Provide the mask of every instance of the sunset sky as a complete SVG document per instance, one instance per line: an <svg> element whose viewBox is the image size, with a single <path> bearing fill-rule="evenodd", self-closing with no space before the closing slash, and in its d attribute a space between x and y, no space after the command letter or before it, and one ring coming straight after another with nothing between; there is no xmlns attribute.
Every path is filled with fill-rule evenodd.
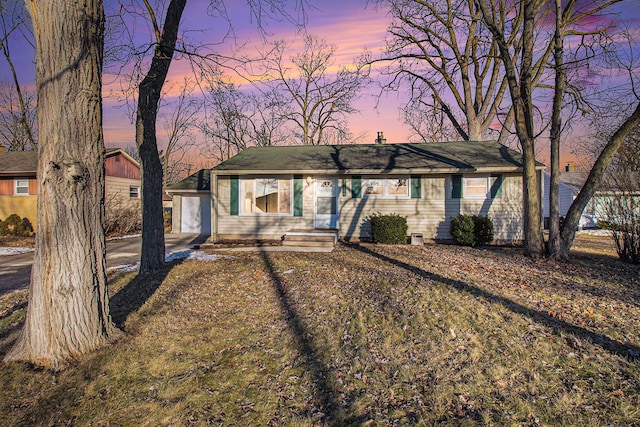
<svg viewBox="0 0 640 427"><path fill-rule="evenodd" d="M367 49L377 54L383 47L389 19L384 12L379 12L365 0L324 0L320 2L313 2L316 6L306 8L307 16L306 30L309 34L326 39L327 43L337 47L334 57L337 66L349 66ZM402 94L392 94L377 100L377 89L373 87L362 95L357 104L360 113L350 117L350 129L354 135L366 134L364 142L374 142L377 131L384 131L389 142L405 142L411 132L402 126L398 108L402 102ZM247 45L242 53L251 54L251 50L261 48L262 40L256 21L252 21L246 1L227 2L233 31L235 35L235 41L230 39L216 48L222 53L230 52L239 45ZM198 30L207 35L207 42L219 43L230 27L223 19L207 16L206 11L210 0L188 1L183 18L183 27ZM134 130L123 109L116 108L117 100L106 98L105 103L105 139L108 144L123 145L133 142ZM296 35L296 29L292 23L286 20L265 20L264 25L269 40L278 40L283 39L302 47L302 38ZM184 60L172 62L168 80L180 82L192 72L189 62ZM201 38L199 31L187 33L195 38ZM108 86L104 92L110 91Z"/></svg>
<svg viewBox="0 0 640 427"><path fill-rule="evenodd" d="M337 65L350 65L366 49L376 55L383 47L390 19L384 11L377 11L373 1L361 0L324 0L311 2L315 7L307 7L306 33L325 38L328 44L337 46L335 57ZM354 135L364 135L362 142L373 142L378 131L383 131L389 143L408 141L410 130L404 126L398 109L404 103L404 93L387 94L378 100L376 88L370 88L367 93L363 93L357 104L360 113L350 117L350 129ZM231 39L223 40L223 36L228 32L229 26L225 20L208 16L207 11L210 0L189 0L182 21L182 30L190 29L186 34L189 39L217 43L216 50L222 53L230 52L236 46ZM127 110L121 106L122 102L109 95L119 88L115 76L104 75L104 132L106 146L134 146L135 131ZM226 2L236 44L245 44L245 52L257 49L262 41L255 19L251 20L250 10L246 1L235 0ZM23 46L12 46L12 58L20 70L20 77L23 87L34 90L33 51ZM286 20L275 21L266 19L264 25L270 39L285 39L302 44L292 23ZM640 0L626 0L621 6L626 20L634 29L640 27ZM168 83L182 81L184 76L192 73L189 63L185 60L172 62ZM142 37L149 34L150 29L139 20L134 32ZM4 80L9 78L7 62L0 58L0 74ZM107 11L119 5L113 0L105 0ZM297 11L291 8L291 14L296 15Z"/></svg>

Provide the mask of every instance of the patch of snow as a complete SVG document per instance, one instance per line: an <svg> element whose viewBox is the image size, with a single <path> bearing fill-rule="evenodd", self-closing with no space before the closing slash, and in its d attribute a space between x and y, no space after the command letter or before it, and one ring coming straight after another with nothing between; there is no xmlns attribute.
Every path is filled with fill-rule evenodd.
<svg viewBox="0 0 640 427"><path fill-rule="evenodd" d="M165 257L165 261L168 262L179 260L215 261L222 259L231 259L235 258L231 256L212 254L208 254L202 251L196 250L189 249L170 253ZM140 265L140 261L135 264L128 264L120 265L108 268L107 272L130 272L137 271Z"/></svg>
<svg viewBox="0 0 640 427"><path fill-rule="evenodd" d="M107 238L106 240L108 241L121 240L134 238L143 236L140 234L135 234L133 235L118 236Z"/></svg>
<svg viewBox="0 0 640 427"><path fill-rule="evenodd" d="M107 273L116 272L131 272L136 271L139 269L140 263L138 262L135 264L128 264L120 265L108 268L107 269Z"/></svg>
<svg viewBox="0 0 640 427"><path fill-rule="evenodd" d="M176 260L188 260L211 261L215 261L221 259L233 259L233 257L229 256L214 254L208 254L202 251L198 250L187 249L182 251L174 252L169 253L164 261L168 262Z"/></svg>
<svg viewBox="0 0 640 427"><path fill-rule="evenodd" d="M12 255L16 255L31 252L35 251L34 250L33 248L15 247L0 247L0 256Z"/></svg>
<svg viewBox="0 0 640 427"><path fill-rule="evenodd" d="M577 235L581 234L585 235L600 236L611 236L611 232L610 230L598 229L588 229L586 230L580 230L576 232Z"/></svg>

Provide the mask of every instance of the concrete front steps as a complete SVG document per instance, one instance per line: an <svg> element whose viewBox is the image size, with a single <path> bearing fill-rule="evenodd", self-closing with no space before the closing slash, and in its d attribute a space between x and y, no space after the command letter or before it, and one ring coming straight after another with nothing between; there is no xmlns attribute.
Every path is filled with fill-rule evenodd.
<svg viewBox="0 0 640 427"><path fill-rule="evenodd" d="M338 240L338 230L326 230L289 230L284 236L282 243L283 246L294 247L311 247L334 248Z"/></svg>

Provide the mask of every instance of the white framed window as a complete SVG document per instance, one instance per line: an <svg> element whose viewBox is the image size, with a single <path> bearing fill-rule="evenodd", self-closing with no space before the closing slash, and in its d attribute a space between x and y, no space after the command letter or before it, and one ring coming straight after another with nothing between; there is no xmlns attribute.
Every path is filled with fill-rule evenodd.
<svg viewBox="0 0 640 427"><path fill-rule="evenodd" d="M130 194L129 192L130 198L135 199L140 198L140 187L138 186L130 186Z"/></svg>
<svg viewBox="0 0 640 427"><path fill-rule="evenodd" d="M291 215L292 211L292 179L280 177L258 177L254 178L242 178L241 183L241 214L262 214Z"/></svg>
<svg viewBox="0 0 640 427"><path fill-rule="evenodd" d="M362 193L363 197L400 197L407 198L410 196L409 189L409 176L402 176L400 177L387 178L371 177L362 177Z"/></svg>
<svg viewBox="0 0 640 427"><path fill-rule="evenodd" d="M502 193L502 184L503 178L501 174L495 175L475 175L469 176L453 175L451 179L452 185L451 197L455 199L458 198L481 200L495 198L500 198Z"/></svg>
<svg viewBox="0 0 640 427"><path fill-rule="evenodd" d="M463 184L463 197L466 199L484 199L489 198L489 177L486 176L482 177L464 177Z"/></svg>
<svg viewBox="0 0 640 427"><path fill-rule="evenodd" d="M28 196L29 194L29 179L15 179L15 189L14 194L17 195L21 195Z"/></svg>

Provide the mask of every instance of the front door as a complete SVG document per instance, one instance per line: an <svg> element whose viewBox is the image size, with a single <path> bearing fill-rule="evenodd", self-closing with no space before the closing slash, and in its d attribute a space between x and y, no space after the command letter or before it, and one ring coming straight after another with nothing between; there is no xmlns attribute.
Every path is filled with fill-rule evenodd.
<svg viewBox="0 0 640 427"><path fill-rule="evenodd" d="M337 229L338 225L338 199L339 191L337 178L325 177L315 177L315 229Z"/></svg>

